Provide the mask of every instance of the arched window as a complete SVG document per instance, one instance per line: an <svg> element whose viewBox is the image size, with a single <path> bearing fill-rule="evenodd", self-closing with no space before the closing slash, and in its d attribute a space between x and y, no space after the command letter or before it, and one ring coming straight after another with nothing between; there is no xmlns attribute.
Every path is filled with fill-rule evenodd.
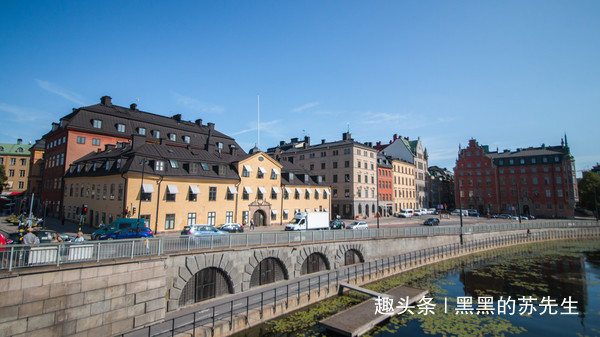
<svg viewBox="0 0 600 337"><path fill-rule="evenodd" d="M226 274L220 269L213 267L209 267L201 270L191 277L190 279L184 287L179 298L179 307L199 302L226 294L230 294L233 293L233 284Z"/></svg>
<svg viewBox="0 0 600 337"><path fill-rule="evenodd" d="M360 203L358 206L358 214L362 214L362 206Z"/></svg>

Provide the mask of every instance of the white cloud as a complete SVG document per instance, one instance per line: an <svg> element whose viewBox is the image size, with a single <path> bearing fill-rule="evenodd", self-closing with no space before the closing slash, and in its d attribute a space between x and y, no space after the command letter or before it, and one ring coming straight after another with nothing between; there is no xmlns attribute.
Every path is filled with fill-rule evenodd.
<svg viewBox="0 0 600 337"><path fill-rule="evenodd" d="M83 98L79 95L73 92L63 88L53 83L36 79L36 81L39 87L49 92L60 96L72 102L81 106L84 106Z"/></svg>
<svg viewBox="0 0 600 337"><path fill-rule="evenodd" d="M0 103L0 111L8 114L12 116L12 118L7 118L14 122L21 123L27 122L38 121L42 118L47 117L45 113L32 109L15 106L3 103Z"/></svg>
<svg viewBox="0 0 600 337"><path fill-rule="evenodd" d="M317 106L321 104L318 102L311 102L306 104L305 104L292 110L292 112L296 113L312 108Z"/></svg>
<svg viewBox="0 0 600 337"><path fill-rule="evenodd" d="M368 112L364 114L365 118L364 124L380 124L399 123L408 120L408 115L399 114L379 113Z"/></svg>
<svg viewBox="0 0 600 337"><path fill-rule="evenodd" d="M225 108L221 106L209 104L193 98L176 93L173 93L173 97L177 103L184 105L191 109L196 110L196 112L209 113L219 114L224 112Z"/></svg>

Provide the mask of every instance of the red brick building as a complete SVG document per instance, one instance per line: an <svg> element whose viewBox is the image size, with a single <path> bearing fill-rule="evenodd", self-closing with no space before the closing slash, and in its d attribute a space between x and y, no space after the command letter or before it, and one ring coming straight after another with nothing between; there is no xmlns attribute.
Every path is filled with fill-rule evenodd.
<svg viewBox="0 0 600 337"><path fill-rule="evenodd" d="M244 154L234 139L214 130L214 122L203 125L201 118L194 122L182 120L180 114L168 117L138 110L136 104L131 104L129 108L113 105L110 96L103 96L99 104L73 109L73 112L61 118L59 123L53 123L51 131L44 135L42 139L45 143L44 166L42 180L42 200L45 215L57 217L62 215L64 211L62 201L64 192L63 181L63 176L71 163L89 153L104 150L107 145L115 145L119 147L129 142L134 135L139 135L148 142L163 143L176 146L193 148L216 152Z"/></svg>
<svg viewBox="0 0 600 337"><path fill-rule="evenodd" d="M381 216L389 216L393 214L393 207L394 203L393 192L393 177L392 173L393 167L390 159L381 153L377 153L377 162L378 196L378 201L379 209L378 211Z"/></svg>
<svg viewBox="0 0 600 337"><path fill-rule="evenodd" d="M559 146L546 146L525 148L514 151L507 150L491 152L488 146L478 144L476 140L471 139L467 148L459 150L455 169L456 207L459 207L459 198L463 209L476 209L482 214L514 213L552 218L569 218L574 216L574 208L578 198L575 174L575 163L565 137Z"/></svg>

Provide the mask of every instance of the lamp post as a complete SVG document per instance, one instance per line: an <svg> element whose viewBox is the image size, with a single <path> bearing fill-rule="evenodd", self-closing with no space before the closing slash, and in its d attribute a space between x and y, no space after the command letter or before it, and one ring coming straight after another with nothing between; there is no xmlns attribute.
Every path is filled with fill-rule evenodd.
<svg viewBox="0 0 600 337"><path fill-rule="evenodd" d="M520 196L519 185L517 182L516 186L517 190L517 214L519 221L520 225L522 222L522 220L520 215L521 211L520 204Z"/></svg>
<svg viewBox="0 0 600 337"><path fill-rule="evenodd" d="M141 203L143 195L143 183L145 166L147 162L147 158L143 158L140 164L142 165L142 169L140 191L140 197L138 207L138 219L136 229L136 238L140 237L139 236L139 228L141 216Z"/></svg>
<svg viewBox="0 0 600 337"><path fill-rule="evenodd" d="M458 189L459 201L459 205L460 225L460 244L463 245L463 223L462 204L461 185L461 181L462 180L458 179Z"/></svg>
<svg viewBox="0 0 600 337"><path fill-rule="evenodd" d="M377 225L378 230L380 226L380 222L379 203L379 197L380 199L379 192L379 169L380 168L376 167L376 207L377 213L376 211Z"/></svg>

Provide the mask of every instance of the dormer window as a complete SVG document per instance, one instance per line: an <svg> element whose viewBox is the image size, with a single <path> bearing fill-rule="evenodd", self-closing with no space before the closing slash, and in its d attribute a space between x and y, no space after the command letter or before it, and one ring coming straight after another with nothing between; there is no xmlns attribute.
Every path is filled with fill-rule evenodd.
<svg viewBox="0 0 600 337"><path fill-rule="evenodd" d="M23 152L23 148L19 147L17 150L17 152Z"/></svg>
<svg viewBox="0 0 600 337"><path fill-rule="evenodd" d="M123 133L125 132L125 125L123 124L118 124L116 125L117 127L117 131Z"/></svg>
<svg viewBox="0 0 600 337"><path fill-rule="evenodd" d="M198 173L199 169L198 164L196 163L191 163L190 166L190 173Z"/></svg>
<svg viewBox="0 0 600 337"><path fill-rule="evenodd" d="M77 171L78 173L81 172L82 168L81 164L78 164L77 167Z"/></svg>
<svg viewBox="0 0 600 337"><path fill-rule="evenodd" d="M203 171L208 171L209 169L209 167L206 163L202 162L201 165Z"/></svg>
<svg viewBox="0 0 600 337"><path fill-rule="evenodd" d="M102 126L102 121L100 120L93 120L93 127L96 128L101 128Z"/></svg>
<svg viewBox="0 0 600 337"><path fill-rule="evenodd" d="M155 170L158 171L164 171L164 161L160 161L158 160L156 161L155 162Z"/></svg>
<svg viewBox="0 0 600 337"><path fill-rule="evenodd" d="M105 169L107 172L110 168L110 162L108 161L106 161L105 165Z"/></svg>
<svg viewBox="0 0 600 337"><path fill-rule="evenodd" d="M179 168L178 162L175 160L169 160L169 162L172 168Z"/></svg>
<svg viewBox="0 0 600 337"><path fill-rule="evenodd" d="M219 165L219 175L223 176L226 175L226 166L224 165Z"/></svg>
<svg viewBox="0 0 600 337"><path fill-rule="evenodd" d="M141 127L139 128L138 129L138 134L141 135L146 135L146 129Z"/></svg>
<svg viewBox="0 0 600 337"><path fill-rule="evenodd" d="M93 163L92 168L92 169L95 173L97 165L96 163L95 163Z"/></svg>
<svg viewBox="0 0 600 337"><path fill-rule="evenodd" d="M117 159L116 164L116 168L119 169L120 169L121 165L121 159Z"/></svg>
<svg viewBox="0 0 600 337"><path fill-rule="evenodd" d="M176 134L172 133L170 134L169 135L169 140L174 141L176 141Z"/></svg>
<svg viewBox="0 0 600 337"><path fill-rule="evenodd" d="M189 136L183 136L183 141L188 144L189 144L191 140Z"/></svg>
<svg viewBox="0 0 600 337"><path fill-rule="evenodd" d="M156 130L153 131L153 136L156 138L160 138L160 131Z"/></svg>
<svg viewBox="0 0 600 337"><path fill-rule="evenodd" d="M223 149L223 144L224 143L218 142L217 143L218 152L221 153Z"/></svg>

